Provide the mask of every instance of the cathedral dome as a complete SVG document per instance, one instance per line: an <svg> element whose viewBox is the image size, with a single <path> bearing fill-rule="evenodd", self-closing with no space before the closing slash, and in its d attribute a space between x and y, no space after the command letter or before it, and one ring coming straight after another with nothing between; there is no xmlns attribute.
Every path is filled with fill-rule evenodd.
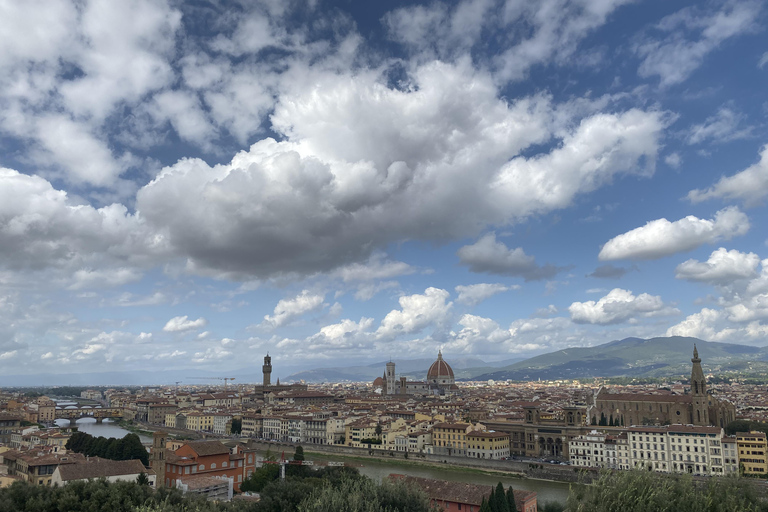
<svg viewBox="0 0 768 512"><path fill-rule="evenodd" d="M439 351L437 360L430 366L427 375L427 380L430 381L440 379L454 379L454 374L450 365L443 360L441 351Z"/></svg>
<svg viewBox="0 0 768 512"><path fill-rule="evenodd" d="M377 377L373 382L373 387L376 388L383 388L385 385L385 381L383 377Z"/></svg>

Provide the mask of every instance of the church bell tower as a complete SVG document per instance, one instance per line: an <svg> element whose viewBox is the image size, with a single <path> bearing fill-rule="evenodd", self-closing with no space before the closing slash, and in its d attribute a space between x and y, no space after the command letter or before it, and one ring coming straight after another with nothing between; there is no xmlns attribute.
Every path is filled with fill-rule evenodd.
<svg viewBox="0 0 768 512"><path fill-rule="evenodd" d="M693 364L691 376L692 418L693 425L701 425L705 426L710 425L709 414L709 399L706 389L706 382L701 365L701 363L696 346L694 345L693 357L691 360Z"/></svg>

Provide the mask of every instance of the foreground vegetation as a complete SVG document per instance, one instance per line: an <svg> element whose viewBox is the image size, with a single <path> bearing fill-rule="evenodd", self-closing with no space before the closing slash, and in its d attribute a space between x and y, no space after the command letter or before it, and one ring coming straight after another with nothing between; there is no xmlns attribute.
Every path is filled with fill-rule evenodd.
<svg viewBox="0 0 768 512"><path fill-rule="evenodd" d="M386 481L380 484L347 467L334 467L315 469L303 466L289 466L285 481L278 478L278 465L265 465L243 484L245 488L258 491L262 497L260 502L238 500L228 503L213 503L198 497L183 496L177 489L156 489L138 482L110 483L104 480L71 483L63 487L46 487L20 482L0 490L0 512L235 512L437 512L423 492L400 481ZM705 481L695 481L688 475L663 475L645 471L625 471L621 472L604 472L594 484L573 486L565 507L554 503L539 506L543 512L693 512L768 512L768 503L757 495L754 481L733 477L711 478ZM499 484L482 508L483 512L515 512L514 495Z"/></svg>
<svg viewBox="0 0 768 512"><path fill-rule="evenodd" d="M572 487L565 510L569 512L747 512L768 511L768 503L758 496L752 481L734 477L713 477L703 482L697 482L689 475L663 475L641 470L632 471L604 472L597 481L590 485L580 485Z"/></svg>
<svg viewBox="0 0 768 512"><path fill-rule="evenodd" d="M236 500L229 503L213 503L198 497L183 496L177 489L154 488L134 482L109 483L105 480L71 483L63 487L44 487L18 481L6 489L0 489L0 512L273 512L437 512L430 507L428 498L421 492L400 482L386 482L379 484L349 468L327 468L320 472L309 470L305 473L267 482L261 489L261 501L255 502Z"/></svg>

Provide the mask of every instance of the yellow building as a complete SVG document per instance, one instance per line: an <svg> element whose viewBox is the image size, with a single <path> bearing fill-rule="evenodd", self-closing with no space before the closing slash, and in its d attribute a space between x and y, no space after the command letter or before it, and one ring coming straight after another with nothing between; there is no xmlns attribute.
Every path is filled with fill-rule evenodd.
<svg viewBox="0 0 768 512"><path fill-rule="evenodd" d="M504 432L471 432L466 435L467 445L467 457L497 460L505 459L509 457L510 453L510 444L509 435Z"/></svg>
<svg viewBox="0 0 768 512"><path fill-rule="evenodd" d="M351 422L345 425L345 443L347 446L358 447L367 447L367 444L363 444L361 441L368 439L372 439L377 438L376 430L377 422L365 419L360 419Z"/></svg>
<svg viewBox="0 0 768 512"><path fill-rule="evenodd" d="M483 426L479 424L475 426L468 423L438 423L433 426L432 437L433 444L432 449L432 453L443 455L463 456L467 455L467 436L469 432L485 430Z"/></svg>
<svg viewBox="0 0 768 512"><path fill-rule="evenodd" d="M765 433L753 431L748 433L740 432L735 434L738 452L739 465L745 475L752 475L765 476L768 472L768 461L765 454L768 453L768 444Z"/></svg>

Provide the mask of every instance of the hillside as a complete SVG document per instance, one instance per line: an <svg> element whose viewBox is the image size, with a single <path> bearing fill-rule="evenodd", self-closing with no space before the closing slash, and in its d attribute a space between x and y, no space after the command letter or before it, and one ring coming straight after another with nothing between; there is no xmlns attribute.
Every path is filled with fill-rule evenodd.
<svg viewBox="0 0 768 512"><path fill-rule="evenodd" d="M685 337L660 337L650 339L628 338L593 347L565 349L531 358L494 371L475 375L472 380L525 380L628 376L633 377L651 377L673 375L685 375L690 372L692 352L695 342L705 370L716 372L725 367L737 367L752 361L768 361L768 349L750 346L711 342Z"/></svg>

